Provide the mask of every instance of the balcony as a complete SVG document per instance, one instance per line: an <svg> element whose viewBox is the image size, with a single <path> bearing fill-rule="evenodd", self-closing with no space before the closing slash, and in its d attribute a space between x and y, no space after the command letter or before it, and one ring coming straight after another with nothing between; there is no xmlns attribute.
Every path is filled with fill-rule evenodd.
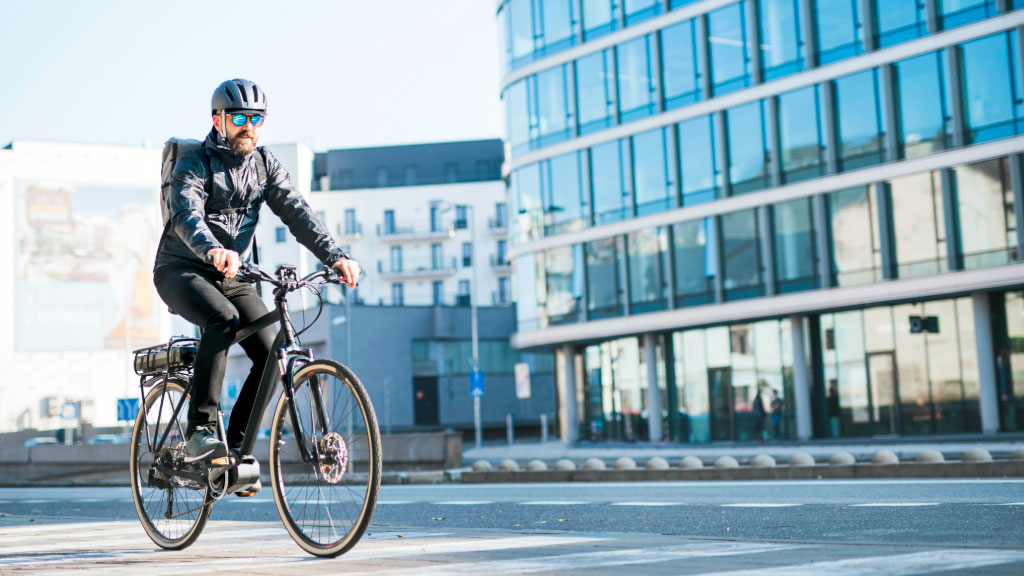
<svg viewBox="0 0 1024 576"><path fill-rule="evenodd" d="M506 218L500 218L492 217L488 219L488 228L492 235L499 236L505 236L508 232L508 223Z"/></svg>
<svg viewBox="0 0 1024 576"><path fill-rule="evenodd" d="M494 273L502 275L507 275L511 273L511 262L506 258L502 258L496 255L491 255L490 260L490 265Z"/></svg>
<svg viewBox="0 0 1024 576"><path fill-rule="evenodd" d="M352 228L339 224L337 240L341 243L346 244L356 242L362 239L363 232L361 223L357 222Z"/></svg>
<svg viewBox="0 0 1024 576"><path fill-rule="evenodd" d="M417 227L413 226L397 226L389 228L385 226L378 224L376 230L377 236L382 242L395 243L429 241L449 239L454 237L454 229L450 226L442 226L437 229L433 230L428 226Z"/></svg>
<svg viewBox="0 0 1024 576"><path fill-rule="evenodd" d="M381 278L390 280L405 279L437 279L453 276L457 271L457 259L453 257L449 260L443 259L439 261L426 260L420 261L404 262L396 269L386 266L384 262L378 260L377 272Z"/></svg>

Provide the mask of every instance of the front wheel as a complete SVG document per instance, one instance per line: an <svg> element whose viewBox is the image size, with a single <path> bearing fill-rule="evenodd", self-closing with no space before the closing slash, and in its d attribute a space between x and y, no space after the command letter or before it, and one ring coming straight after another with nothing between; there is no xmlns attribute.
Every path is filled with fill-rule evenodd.
<svg viewBox="0 0 1024 576"><path fill-rule="evenodd" d="M286 394L282 394L273 417L270 440L270 473L276 505L286 529L299 546L314 556L333 557L342 554L356 544L369 525L374 511L381 480L381 443L376 418L365 389L353 373L341 364L328 360L319 360L301 367L294 375L294 412Z"/></svg>
<svg viewBox="0 0 1024 576"><path fill-rule="evenodd" d="M140 520L149 537L159 546L166 549L182 549L193 543L202 531L210 515L212 503L206 483L174 473L181 471L198 474L198 467L186 465L183 461L189 397L185 394L185 381L165 380L157 383L146 396L136 419L131 438L130 467L133 500Z"/></svg>

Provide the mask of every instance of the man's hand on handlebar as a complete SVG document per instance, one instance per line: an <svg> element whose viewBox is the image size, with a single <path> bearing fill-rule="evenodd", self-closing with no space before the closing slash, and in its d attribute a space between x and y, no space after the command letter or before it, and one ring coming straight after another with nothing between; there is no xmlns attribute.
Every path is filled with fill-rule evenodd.
<svg viewBox="0 0 1024 576"><path fill-rule="evenodd" d="M233 278L237 273L241 263L238 253L234 251L221 248L212 248L207 251L207 256L216 269L223 274L227 278Z"/></svg>
<svg viewBox="0 0 1024 576"><path fill-rule="evenodd" d="M362 272L360 267L357 261L352 259L340 259L334 263L332 267L336 272L345 285L352 287L357 286L358 279Z"/></svg>

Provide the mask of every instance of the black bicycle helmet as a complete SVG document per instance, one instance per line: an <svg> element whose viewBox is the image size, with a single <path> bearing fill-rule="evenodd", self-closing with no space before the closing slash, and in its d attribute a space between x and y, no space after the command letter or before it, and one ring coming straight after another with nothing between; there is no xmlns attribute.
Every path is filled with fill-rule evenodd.
<svg viewBox="0 0 1024 576"><path fill-rule="evenodd" d="M265 93L254 83L248 80L235 78L221 83L214 92L211 101L212 112L215 113L221 109L227 112L248 111L266 113L267 106Z"/></svg>

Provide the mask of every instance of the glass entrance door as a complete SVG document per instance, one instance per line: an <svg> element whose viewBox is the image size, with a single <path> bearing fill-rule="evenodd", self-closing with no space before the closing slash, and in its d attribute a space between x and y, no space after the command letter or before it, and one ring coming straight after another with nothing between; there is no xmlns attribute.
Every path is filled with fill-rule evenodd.
<svg viewBox="0 0 1024 576"><path fill-rule="evenodd" d="M878 435L895 435L899 433L899 409L894 354L889 352L867 354L869 396L871 407L873 434Z"/></svg>
<svg viewBox="0 0 1024 576"><path fill-rule="evenodd" d="M733 388L730 368L709 368L708 373L708 380L709 396L711 405L710 420L712 441L734 440L733 403Z"/></svg>

